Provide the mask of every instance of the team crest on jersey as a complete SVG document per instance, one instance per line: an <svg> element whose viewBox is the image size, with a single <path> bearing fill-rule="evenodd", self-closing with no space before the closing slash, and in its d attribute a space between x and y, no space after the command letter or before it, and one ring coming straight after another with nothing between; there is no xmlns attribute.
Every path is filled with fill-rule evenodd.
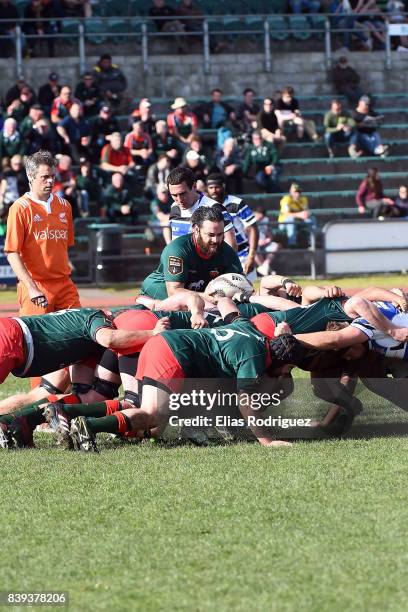
<svg viewBox="0 0 408 612"><path fill-rule="evenodd" d="M219 276L220 274L218 270L212 270L214 271L210 271L209 274L210 279L213 279Z"/></svg>
<svg viewBox="0 0 408 612"><path fill-rule="evenodd" d="M59 212L59 218L61 222L67 223L66 213L65 212L61 212L60 214Z"/></svg>
<svg viewBox="0 0 408 612"><path fill-rule="evenodd" d="M170 274L175 275L181 274L183 272L184 266L183 260L181 257L173 256L169 256L168 259L168 270Z"/></svg>
<svg viewBox="0 0 408 612"><path fill-rule="evenodd" d="M41 222L42 220L42 218L37 214L35 214L33 218L33 221L36 222Z"/></svg>

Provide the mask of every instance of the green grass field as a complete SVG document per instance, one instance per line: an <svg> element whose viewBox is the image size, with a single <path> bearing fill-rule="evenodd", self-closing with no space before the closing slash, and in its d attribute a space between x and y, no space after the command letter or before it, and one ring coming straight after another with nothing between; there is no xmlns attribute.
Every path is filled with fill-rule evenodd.
<svg viewBox="0 0 408 612"><path fill-rule="evenodd" d="M2 502L0 506L2 541L0 590L69 592L71 610L159 611L164 610L260 610L283 611L406 610L408 575L406 532L406 476L408 469L407 440L403 437L380 437L334 441L298 442L292 448L267 449L254 444L214 445L207 448L170 445L163 447L153 444L118 446L102 441L100 455L68 452L53 447L50 434L36 434L37 449L2 452ZM407 416L365 391L360 397L370 406L355 423L407 422ZM301 401L297 401L300 413L310 414L310 401L306 381L299 379ZM1 388L2 397L22 389L27 383L10 377Z"/></svg>

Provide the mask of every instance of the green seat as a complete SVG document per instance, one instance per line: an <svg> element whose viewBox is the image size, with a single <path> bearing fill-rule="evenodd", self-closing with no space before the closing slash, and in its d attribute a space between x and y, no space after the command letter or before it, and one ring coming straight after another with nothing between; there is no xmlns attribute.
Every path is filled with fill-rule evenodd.
<svg viewBox="0 0 408 612"><path fill-rule="evenodd" d="M142 31L142 27L143 23L146 23L147 28L147 32L154 32L156 31L156 27L153 21L146 20L134 18L132 18L130 22L131 24L131 31L134 33L141 33Z"/></svg>
<svg viewBox="0 0 408 612"><path fill-rule="evenodd" d="M27 5L30 4L30 0L14 0L14 4L17 10L20 17L22 17L24 16L24 12Z"/></svg>
<svg viewBox="0 0 408 612"><path fill-rule="evenodd" d="M127 16L130 11L129 0L104 0L104 12L105 16L110 17L114 17Z"/></svg>
<svg viewBox="0 0 408 612"><path fill-rule="evenodd" d="M306 17L302 15L289 15L289 26L292 35L295 39L303 41L309 39L311 35L310 30L310 26L308 21Z"/></svg>
<svg viewBox="0 0 408 612"><path fill-rule="evenodd" d="M271 0L268 4L268 12L271 12L279 14L283 14L287 12L288 12L287 5L287 0Z"/></svg>
<svg viewBox="0 0 408 612"><path fill-rule="evenodd" d="M86 40L92 44L100 45L106 42L106 36L108 28L108 24L102 20L97 18L91 18L86 20L85 25Z"/></svg>
<svg viewBox="0 0 408 612"><path fill-rule="evenodd" d="M250 31L249 38L254 42L258 41L262 38L264 31L264 21L260 16L255 15L245 17L245 29Z"/></svg>
<svg viewBox="0 0 408 612"><path fill-rule="evenodd" d="M131 31L131 24L128 20L117 18L110 18L108 21L108 28L110 36L110 40L115 44L126 44L129 40L129 34Z"/></svg>
<svg viewBox="0 0 408 612"><path fill-rule="evenodd" d="M61 34L64 34L66 36L62 39L66 44L73 45L78 43L79 24L80 23L78 20L70 19L63 19L61 22Z"/></svg>
<svg viewBox="0 0 408 612"><path fill-rule="evenodd" d="M325 32L325 25L326 19L324 15L313 15L312 17L311 15L312 28L316 30L319 30L319 32L314 32L313 35L314 36L320 39L324 38Z"/></svg>
<svg viewBox="0 0 408 612"><path fill-rule="evenodd" d="M129 9L130 15L135 17L140 16L145 16L147 12L146 8L148 3L144 0L130 0L130 4Z"/></svg>
<svg viewBox="0 0 408 612"><path fill-rule="evenodd" d="M285 18L281 16L277 15L273 15L268 18L270 29L270 35L273 40L282 41L287 40L288 36L287 23Z"/></svg>

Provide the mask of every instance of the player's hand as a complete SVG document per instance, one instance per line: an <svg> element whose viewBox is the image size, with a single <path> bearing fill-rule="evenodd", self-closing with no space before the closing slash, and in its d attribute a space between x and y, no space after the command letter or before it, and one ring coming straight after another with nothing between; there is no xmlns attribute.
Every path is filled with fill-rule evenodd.
<svg viewBox="0 0 408 612"><path fill-rule="evenodd" d="M170 321L168 317L163 317L163 318L159 320L153 330L153 335L156 335L171 328L171 326Z"/></svg>
<svg viewBox="0 0 408 612"><path fill-rule="evenodd" d="M395 298L392 303L396 306L400 308L403 312L407 312L408 308L407 296L406 295L402 289L397 288L390 290L395 294Z"/></svg>
<svg viewBox="0 0 408 612"><path fill-rule="evenodd" d="M280 322L275 328L274 337L277 337L286 334L293 334L293 333L288 323L284 322Z"/></svg>
<svg viewBox="0 0 408 612"><path fill-rule="evenodd" d="M248 256L248 257L245 262L243 267L244 275L246 275L250 273L253 270L254 266L254 257Z"/></svg>
<svg viewBox="0 0 408 612"><path fill-rule="evenodd" d="M194 329L201 329L205 327L208 327L208 323L202 314L198 313L194 314L192 314L191 319L191 328Z"/></svg>
<svg viewBox="0 0 408 612"><path fill-rule="evenodd" d="M396 341L400 342L404 342L408 341L408 328L404 328L400 327L402 328L396 328L391 331L391 335Z"/></svg>
<svg viewBox="0 0 408 612"><path fill-rule="evenodd" d="M284 288L287 294L288 295L294 297L301 297L302 293L302 289L297 283L293 282L286 282Z"/></svg>
<svg viewBox="0 0 408 612"><path fill-rule="evenodd" d="M344 293L340 287L336 286L328 286L324 288L324 297L328 298L332 298L343 297Z"/></svg>
<svg viewBox="0 0 408 612"><path fill-rule="evenodd" d="M30 294L30 299L33 304L38 307L46 309L48 306L48 301L45 295L39 291L35 291L30 291L29 296Z"/></svg>

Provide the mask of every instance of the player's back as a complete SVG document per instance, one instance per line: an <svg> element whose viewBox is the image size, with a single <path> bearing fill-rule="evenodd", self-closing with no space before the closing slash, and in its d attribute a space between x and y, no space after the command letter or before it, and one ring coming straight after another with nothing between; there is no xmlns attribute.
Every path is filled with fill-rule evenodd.
<svg viewBox="0 0 408 612"><path fill-rule="evenodd" d="M82 308L54 312L50 314L15 318L22 328L28 350L27 360L23 370L14 373L18 376L36 376L51 372L99 353L104 349L95 343L96 331L104 327L114 328L113 322L103 311L90 308Z"/></svg>

